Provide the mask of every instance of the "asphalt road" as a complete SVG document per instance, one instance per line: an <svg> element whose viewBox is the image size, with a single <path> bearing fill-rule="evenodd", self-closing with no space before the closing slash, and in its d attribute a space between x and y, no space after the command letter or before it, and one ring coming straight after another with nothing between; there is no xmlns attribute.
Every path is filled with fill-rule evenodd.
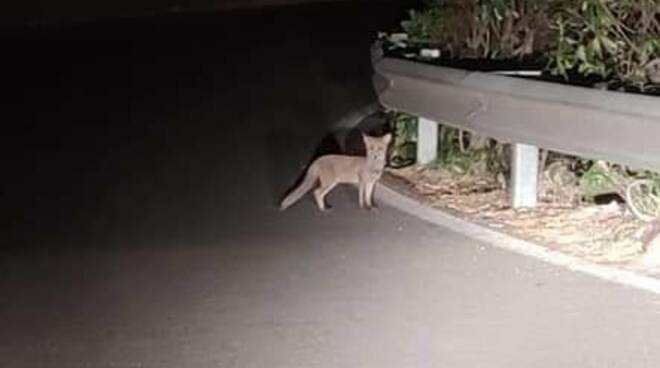
<svg viewBox="0 0 660 368"><path fill-rule="evenodd" d="M357 209L356 191L346 187L331 193L332 213L318 213L308 198L284 213L276 209L277 200L297 176L333 123L350 111L372 101L368 47L377 30L386 28L395 6L338 5L255 12L146 19L4 34L6 99L2 153L2 256L0 260L0 367L82 367L657 367L660 356L660 297L571 272L482 244L449 230L432 226L384 206L370 213Z"/></svg>

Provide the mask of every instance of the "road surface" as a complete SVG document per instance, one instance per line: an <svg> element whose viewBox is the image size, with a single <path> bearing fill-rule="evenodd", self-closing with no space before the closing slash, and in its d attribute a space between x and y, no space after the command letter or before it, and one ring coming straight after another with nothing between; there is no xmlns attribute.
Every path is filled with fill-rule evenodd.
<svg viewBox="0 0 660 368"><path fill-rule="evenodd" d="M0 271L0 366L7 368L72 367L398 367L657 367L660 361L660 300L657 296L571 272L476 242L448 229L435 227L384 206L370 213L357 209L357 193L349 188L338 189L328 197L334 208L330 213L318 213L309 198L283 213L275 206L334 122L349 111L372 101L368 47L377 30L386 28L396 9L391 5L334 5L218 15L179 16L114 22L4 34L7 105L3 139L2 248Z"/></svg>

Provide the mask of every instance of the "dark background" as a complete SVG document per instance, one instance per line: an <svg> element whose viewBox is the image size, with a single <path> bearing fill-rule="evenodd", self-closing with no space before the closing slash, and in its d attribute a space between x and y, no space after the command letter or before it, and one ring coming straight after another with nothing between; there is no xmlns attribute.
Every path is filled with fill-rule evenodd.
<svg viewBox="0 0 660 368"><path fill-rule="evenodd" d="M24 1L4 2L0 14L0 24L7 26L26 25L49 25L72 21L85 22L101 19L120 17L131 17L149 15L158 15L168 13L184 13L236 9L244 9L288 5L335 2L358 3L364 2L375 3L394 2L390 0L260 0L52 0L22 0Z"/></svg>
<svg viewBox="0 0 660 368"><path fill-rule="evenodd" d="M200 207L221 208L237 197L219 188L218 183L234 183L237 177L223 167L248 160L239 150L258 152L263 142L254 142L255 131L274 130L267 144L279 141L286 143L278 150L302 160L341 113L373 101L369 48L379 31L395 26L409 5L402 1L343 2L158 15L151 17L105 17L102 21L64 22L59 26L11 27L0 33L5 67L2 80L4 127L0 135L0 164L3 172L0 187L0 248L15 250L76 247L80 244L114 242L117 234L130 238L157 230L167 239L191 231L189 226L199 223ZM260 201L272 205L299 172L289 155L272 169L283 182L271 185L271 197ZM287 131L282 124L296 118L302 122L296 131ZM204 196L204 189L223 200L216 204ZM178 219L148 219L172 213ZM283 172L287 162L294 171ZM180 193L197 193L194 199Z"/></svg>

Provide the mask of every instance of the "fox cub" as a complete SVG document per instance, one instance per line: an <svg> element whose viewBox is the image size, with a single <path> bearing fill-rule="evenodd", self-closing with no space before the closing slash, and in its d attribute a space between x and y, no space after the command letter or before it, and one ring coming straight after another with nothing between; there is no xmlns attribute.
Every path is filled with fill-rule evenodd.
<svg viewBox="0 0 660 368"><path fill-rule="evenodd" d="M392 137L390 133L380 137L373 137L362 134L362 137L366 147L366 156L332 155L321 156L311 163L301 184L290 192L281 202L280 207L283 210L291 206L310 190L318 184L313 193L318 208L323 211L327 209L324 198L337 184L352 184L357 185L359 193L359 207L364 208L369 208L373 206L372 198L375 185L383 173L387 155L387 149Z"/></svg>

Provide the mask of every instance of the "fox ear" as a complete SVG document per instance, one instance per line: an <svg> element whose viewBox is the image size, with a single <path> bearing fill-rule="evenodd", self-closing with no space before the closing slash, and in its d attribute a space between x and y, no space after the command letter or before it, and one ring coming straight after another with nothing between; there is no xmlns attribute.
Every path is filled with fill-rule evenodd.
<svg viewBox="0 0 660 368"><path fill-rule="evenodd" d="M390 133L385 134L382 138L382 139L385 143L389 143L390 142L392 138L392 134Z"/></svg>

